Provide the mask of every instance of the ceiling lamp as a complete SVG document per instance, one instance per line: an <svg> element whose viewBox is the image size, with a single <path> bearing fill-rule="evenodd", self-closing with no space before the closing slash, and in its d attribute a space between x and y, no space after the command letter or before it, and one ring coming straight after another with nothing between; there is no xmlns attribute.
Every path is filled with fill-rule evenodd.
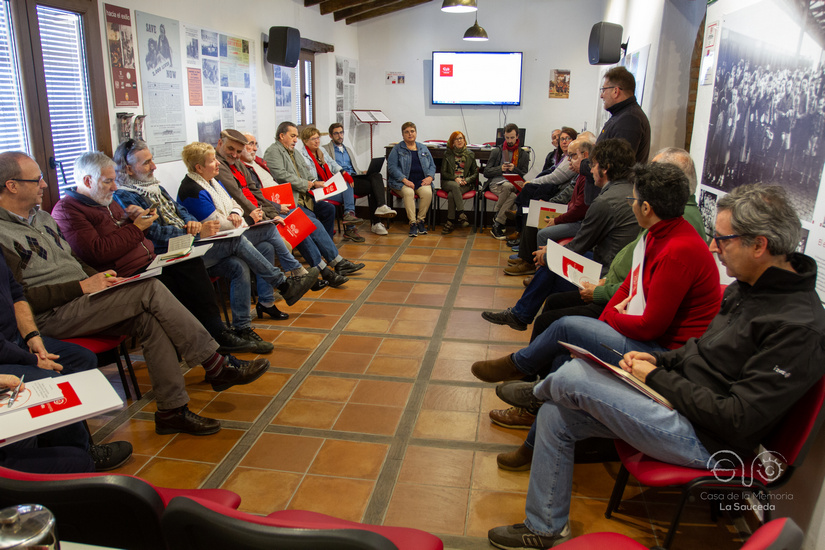
<svg viewBox="0 0 825 550"><path fill-rule="evenodd" d="M475 11L477 10L477 4L476 0L443 0L442 6L441 10L450 13L463 13Z"/></svg>
<svg viewBox="0 0 825 550"><path fill-rule="evenodd" d="M469 28L468 28L463 37L464 40L469 41L487 41L488 37L487 33L483 27L479 26L476 16L475 24Z"/></svg>

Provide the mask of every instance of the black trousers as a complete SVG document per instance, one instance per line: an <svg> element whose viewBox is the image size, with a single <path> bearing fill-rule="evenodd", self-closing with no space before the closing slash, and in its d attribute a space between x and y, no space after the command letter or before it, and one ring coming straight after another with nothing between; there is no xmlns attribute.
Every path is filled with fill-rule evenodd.
<svg viewBox="0 0 825 550"><path fill-rule="evenodd" d="M592 303L585 303L582 299L578 291L571 291L553 294L547 298L543 309L540 315L535 319L531 336L531 342L548 328L555 321L569 315L583 316L593 318L598 318L606 306Z"/></svg>
<svg viewBox="0 0 825 550"><path fill-rule="evenodd" d="M354 190L354 194L360 196L367 196L370 210L370 218L372 224L378 223L379 219L375 215L375 211L378 207L386 204L386 193L382 176L378 172L371 175L353 175Z"/></svg>
<svg viewBox="0 0 825 550"><path fill-rule="evenodd" d="M193 316L200 322L213 338L217 337L225 327L220 317L220 311L213 286L201 257L190 260L180 262L164 268L161 274L157 277Z"/></svg>

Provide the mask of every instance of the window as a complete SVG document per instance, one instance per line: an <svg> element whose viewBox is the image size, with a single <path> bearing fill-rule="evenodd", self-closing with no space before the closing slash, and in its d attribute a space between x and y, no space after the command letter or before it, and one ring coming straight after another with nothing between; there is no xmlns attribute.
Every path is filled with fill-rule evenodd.
<svg viewBox="0 0 825 550"><path fill-rule="evenodd" d="M9 0L5 0L0 3L0 151L30 151L24 116L24 108L22 98L22 88L20 80L20 72L11 23Z"/></svg>
<svg viewBox="0 0 825 550"><path fill-rule="evenodd" d="M297 79L300 84L299 97L296 102L297 108L301 110L297 112L296 123L301 130L306 126L311 126L315 125L314 95L314 61L315 53L308 50L302 49L300 53L297 75Z"/></svg>

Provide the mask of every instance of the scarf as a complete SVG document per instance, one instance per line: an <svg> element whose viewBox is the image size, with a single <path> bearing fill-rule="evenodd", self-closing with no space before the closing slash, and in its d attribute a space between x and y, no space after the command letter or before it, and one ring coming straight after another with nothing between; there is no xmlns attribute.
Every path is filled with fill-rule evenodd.
<svg viewBox="0 0 825 550"><path fill-rule="evenodd" d="M247 179L235 164L227 162L228 165L243 194L256 208L259 206L257 198L252 193L248 187Z"/></svg>
<svg viewBox="0 0 825 550"><path fill-rule="evenodd" d="M326 181L332 178L332 174L327 164L323 162L323 157L319 155L320 159L313 154L311 150L307 148L306 151L314 163L319 179Z"/></svg>
<svg viewBox="0 0 825 550"><path fill-rule="evenodd" d="M201 176L195 172L190 171L187 175L200 186L208 192L212 200L217 212L221 217L226 218L231 214L236 205L221 184L214 180L207 181Z"/></svg>
<svg viewBox="0 0 825 550"><path fill-rule="evenodd" d="M168 198L162 191L159 180L154 177L148 181L143 181L135 179L127 175L117 184L120 188L134 192L146 198L150 203L154 202L158 204L157 211L159 217L163 225L169 225L181 228L185 226L184 220L179 216L175 202Z"/></svg>
<svg viewBox="0 0 825 550"><path fill-rule="evenodd" d="M467 150L466 146L460 149L453 148L452 150L455 158L455 177L464 177L465 173L465 169L467 158Z"/></svg>
<svg viewBox="0 0 825 550"><path fill-rule="evenodd" d="M520 147L520 142L518 138L512 147L508 146L506 140L502 145L503 152L504 151L512 154L512 158L510 162L517 166L518 162Z"/></svg>

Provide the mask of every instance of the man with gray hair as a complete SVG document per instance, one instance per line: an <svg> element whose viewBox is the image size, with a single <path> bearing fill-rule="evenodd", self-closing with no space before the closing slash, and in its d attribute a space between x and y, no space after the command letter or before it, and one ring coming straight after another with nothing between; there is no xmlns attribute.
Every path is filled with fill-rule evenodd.
<svg viewBox="0 0 825 550"><path fill-rule="evenodd" d="M653 459L688 467L709 468L717 464L711 455L722 450L748 457L782 421L788 411L825 373L825 314L816 291L816 264L813 259L795 251L800 237L801 224L782 187L743 185L720 200L711 249L736 281L727 287L720 311L703 335L674 350L652 353L628 352L618 365L672 402L673 409L662 406L601 368L594 367L582 359L571 359L539 384L516 382L500 386L497 395L513 406L539 406L536 444L527 498L525 523L495 528L488 533L490 541L499 548L547 548L570 536L569 515L575 441L590 437L620 438Z"/></svg>

